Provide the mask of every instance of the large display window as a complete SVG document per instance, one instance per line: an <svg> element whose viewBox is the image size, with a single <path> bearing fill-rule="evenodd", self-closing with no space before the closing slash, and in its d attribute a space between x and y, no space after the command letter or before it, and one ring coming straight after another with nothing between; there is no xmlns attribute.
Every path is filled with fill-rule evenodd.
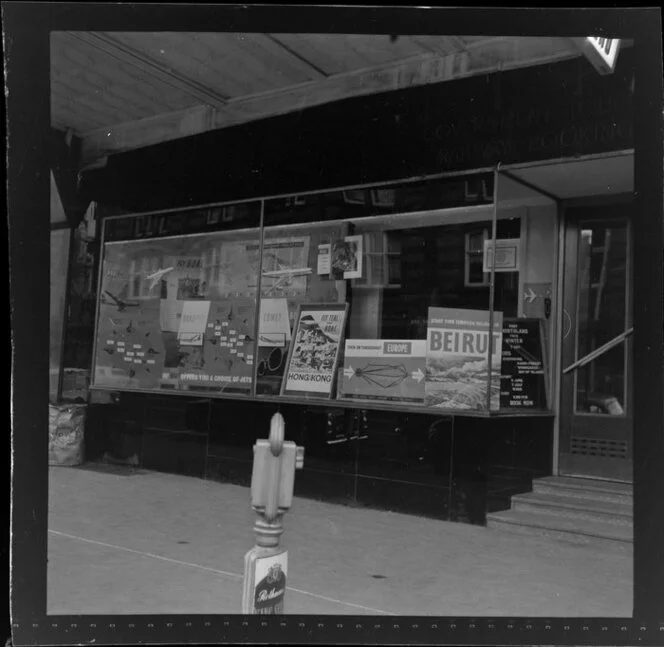
<svg viewBox="0 0 664 647"><path fill-rule="evenodd" d="M281 401L317 401L355 408L425 409L479 414L511 409L546 409L544 350L537 325L519 329L509 323L517 318L521 221L518 213L494 209L493 173L347 189L184 211L109 218L105 221L95 348L94 387ZM538 378L522 402L504 397L506 380L513 380L503 366L528 346L529 374Z"/></svg>

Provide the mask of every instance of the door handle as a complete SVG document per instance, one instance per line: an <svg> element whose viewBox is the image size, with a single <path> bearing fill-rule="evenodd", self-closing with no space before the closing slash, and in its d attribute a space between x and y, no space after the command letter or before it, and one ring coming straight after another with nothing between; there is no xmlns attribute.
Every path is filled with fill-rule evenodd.
<svg viewBox="0 0 664 647"><path fill-rule="evenodd" d="M568 328L564 331L563 336L563 340L564 340L568 337L572 330L573 326L572 318L567 310L564 307L562 312L568 324Z"/></svg>
<svg viewBox="0 0 664 647"><path fill-rule="evenodd" d="M580 368L601 356L609 350L626 340L633 332L633 326L608 342L592 351L563 370L563 374L566 374L577 368Z"/></svg>

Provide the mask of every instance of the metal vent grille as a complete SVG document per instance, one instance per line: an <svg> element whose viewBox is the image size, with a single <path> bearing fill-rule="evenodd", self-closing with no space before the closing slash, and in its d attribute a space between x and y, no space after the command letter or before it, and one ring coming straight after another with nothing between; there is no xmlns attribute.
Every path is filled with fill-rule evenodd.
<svg viewBox="0 0 664 647"><path fill-rule="evenodd" d="M621 441L591 438L571 437L571 453L574 454L626 459L627 457L627 442Z"/></svg>

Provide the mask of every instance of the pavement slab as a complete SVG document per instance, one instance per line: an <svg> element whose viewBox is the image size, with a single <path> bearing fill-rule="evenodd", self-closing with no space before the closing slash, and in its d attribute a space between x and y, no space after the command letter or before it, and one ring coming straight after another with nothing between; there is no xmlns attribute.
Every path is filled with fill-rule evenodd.
<svg viewBox="0 0 664 647"><path fill-rule="evenodd" d="M632 613L632 552L560 542L546 538L515 535L498 530L377 510L344 506L295 497L291 511L285 516L282 543L289 551L287 614L565 617L629 617ZM82 468L50 467L49 491L48 614L240 614L244 554L254 545L249 488L183 476L133 469L109 471L89 465Z"/></svg>

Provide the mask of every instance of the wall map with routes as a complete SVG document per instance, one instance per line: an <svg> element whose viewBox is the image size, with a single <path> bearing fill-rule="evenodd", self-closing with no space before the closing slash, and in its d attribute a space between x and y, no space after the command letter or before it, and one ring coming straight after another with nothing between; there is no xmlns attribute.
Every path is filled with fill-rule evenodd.
<svg viewBox="0 0 664 647"><path fill-rule="evenodd" d="M256 348L255 332L256 288L237 296L228 294L228 284L234 280L224 268L224 245L232 247L236 242L225 235L209 234L204 237L196 236L105 244L96 333L94 385L122 389L249 392L251 386ZM251 282L258 284L254 273Z"/></svg>

